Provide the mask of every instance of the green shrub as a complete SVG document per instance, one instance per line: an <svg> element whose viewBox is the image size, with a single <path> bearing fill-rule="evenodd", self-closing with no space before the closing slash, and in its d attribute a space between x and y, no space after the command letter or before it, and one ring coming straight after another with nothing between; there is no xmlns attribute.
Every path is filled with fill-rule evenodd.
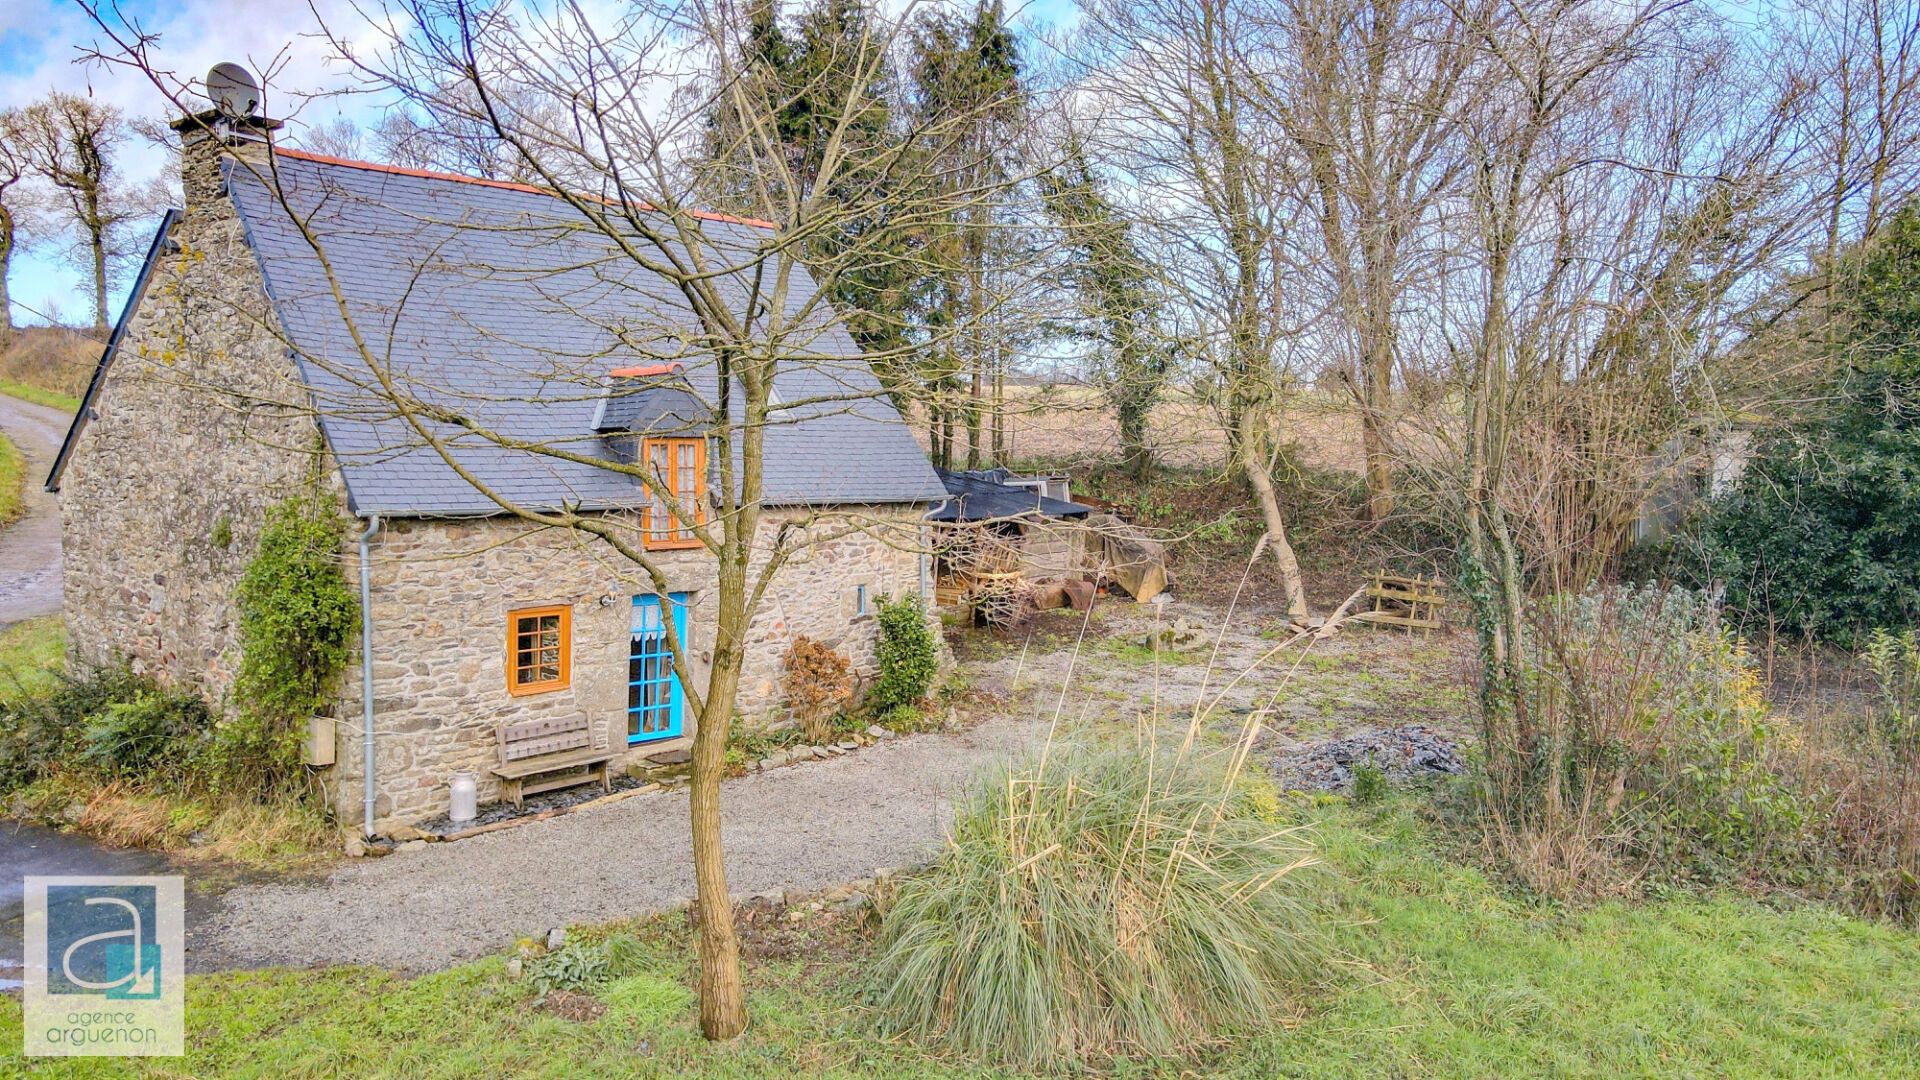
<svg viewBox="0 0 1920 1080"><path fill-rule="evenodd" d="M1529 746L1488 742L1481 757L1490 841L1535 889L1557 896L1611 892L1649 871L1660 878L1717 879L1737 869L1767 871L1771 859L1790 857L1807 822L1807 807L1769 760L1780 735L1762 692L1758 669L1741 644L1720 626L1714 606L1698 594L1683 589L1603 588L1537 605L1521 698L1537 733Z"/></svg>
<svg viewBox="0 0 1920 1080"><path fill-rule="evenodd" d="M1910 628L1897 633L1877 628L1869 636L1862 656L1874 678L1876 700L1870 712L1870 737L1905 753L1920 743L1920 634Z"/></svg>
<svg viewBox="0 0 1920 1080"><path fill-rule="evenodd" d="M1023 1067L1055 1066L1135 1055L1162 1056L1220 1035L1265 1026L1317 964L1312 906L1302 896L1302 871L1318 863L1299 831L1263 820L1256 801L1217 764L1140 750L1057 747L1040 758L1002 767L968 790L957 809L950 843L930 869L905 881L886 917L874 969L877 1007L895 1030Z"/></svg>
<svg viewBox="0 0 1920 1080"><path fill-rule="evenodd" d="M1826 325L1795 328L1807 340L1832 342L1832 376L1811 397L1819 402L1790 427L1762 439L1735 489L1709 511L1692 548L1700 577L1725 582L1728 605L1750 631L1784 629L1852 646L1869 626L1911 626L1920 618L1920 514L1920 206L1909 206L1894 216L1871 240L1839 261L1841 282Z"/></svg>
<svg viewBox="0 0 1920 1080"><path fill-rule="evenodd" d="M1370 760L1355 763L1352 768L1352 799L1356 804L1369 805L1383 800L1387 793L1387 779L1384 771Z"/></svg>
<svg viewBox="0 0 1920 1080"><path fill-rule="evenodd" d="M877 598L877 618L879 629L877 652L879 676L867 696L867 707L872 714L881 715L901 706L918 705L931 692L939 667L938 643L928 622L924 606L916 595L908 595L896 600L883 595Z"/></svg>
<svg viewBox="0 0 1920 1080"><path fill-rule="evenodd" d="M300 774L298 752L307 718L331 708L341 674L353 656L359 624L358 598L341 571L342 525L333 505L322 494L303 494L286 500L269 511L254 554L237 589L242 657L235 681L238 715L220 728L210 762L221 785L236 788L281 788Z"/></svg>
<svg viewBox="0 0 1920 1080"><path fill-rule="evenodd" d="M88 721L117 703L133 701L138 695L155 691L155 684L122 665L89 670L75 676L59 675L51 691L12 697L0 709L0 791L19 789L78 761Z"/></svg>
<svg viewBox="0 0 1920 1080"><path fill-rule="evenodd" d="M210 727L211 715L203 699L194 694L170 694L155 688L142 688L129 700L111 703L85 721L80 756L87 764L109 775L143 779L165 765L184 769L196 754Z"/></svg>
<svg viewBox="0 0 1920 1080"><path fill-rule="evenodd" d="M528 966L527 975L529 982L541 996L560 990L581 993L591 993L603 987L612 977L613 966L608 947L604 944L574 941L532 960Z"/></svg>
<svg viewBox="0 0 1920 1080"><path fill-rule="evenodd" d="M939 721L918 705L910 704L898 705L875 717L875 722L881 726L896 733L907 734L932 730L939 727Z"/></svg>

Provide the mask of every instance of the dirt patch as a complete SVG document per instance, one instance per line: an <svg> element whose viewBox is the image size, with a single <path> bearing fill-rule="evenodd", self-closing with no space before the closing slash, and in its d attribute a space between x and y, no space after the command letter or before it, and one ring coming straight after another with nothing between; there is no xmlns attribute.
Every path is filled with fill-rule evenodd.
<svg viewBox="0 0 1920 1080"><path fill-rule="evenodd" d="M578 1023L587 1023L600 1019L608 1010L608 1006L593 996L583 993L561 989L549 992L535 1006L535 1010Z"/></svg>
<svg viewBox="0 0 1920 1080"><path fill-rule="evenodd" d="M1271 630L1277 610L1255 603L1244 604L1228 619L1223 609L1181 598L1162 604L1102 603L1086 621L1082 638L1079 616L1051 612L1046 621L1072 624L1073 636L1060 635L1052 648L1008 640L964 668L973 685L996 694L1007 708L1066 724L1143 723L1183 727L1196 721L1212 738L1235 739L1250 722L1260 725L1264 738L1276 746L1413 723L1457 733L1471 728L1471 695L1464 680L1470 642L1464 632L1421 637L1356 624L1332 638L1283 646L1288 635ZM1157 630L1183 621L1190 630L1176 648L1156 650L1148 644Z"/></svg>
<svg viewBox="0 0 1920 1080"><path fill-rule="evenodd" d="M869 906L854 910L828 905L817 911L806 905L789 908L783 904L757 901L736 906L736 925L743 955L750 961L773 960L794 960L834 962L865 953L871 942L869 930L874 923Z"/></svg>

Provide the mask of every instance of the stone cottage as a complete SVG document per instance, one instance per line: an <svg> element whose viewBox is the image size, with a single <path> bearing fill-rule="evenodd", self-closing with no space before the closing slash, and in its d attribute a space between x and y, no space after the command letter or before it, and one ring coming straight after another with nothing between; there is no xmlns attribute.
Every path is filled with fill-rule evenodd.
<svg viewBox="0 0 1920 1080"><path fill-rule="evenodd" d="M681 748L693 731L662 635L677 630L696 686L712 656L716 563L681 518L634 476L601 464L643 462L686 514L711 515L718 383L686 300L550 191L270 148L275 121L204 114L180 120L184 209L166 214L47 482L62 498L66 625L76 661L119 660L218 700L229 693L239 656L234 594L269 508L315 484L354 519L341 570L365 589L370 711L358 662L348 673L331 723L317 723L318 770L342 819L380 828L443 811L452 774L475 773L483 801L499 793L497 727L531 720L588 718L593 744L620 759ZM739 706L746 717L780 716L782 654L798 633L831 643L864 669L872 664L874 598L929 590L919 529L945 490L856 347L800 274L785 299L794 321L813 327L803 361L782 366L767 431L762 534L799 552L776 576L752 626ZM501 505L602 516L629 526L668 578L665 590L609 547L573 529L533 527ZM766 240L765 224L703 214L708 257L722 265ZM743 309L750 304L745 271L726 280ZM365 784L363 728L372 731L372 784Z"/></svg>

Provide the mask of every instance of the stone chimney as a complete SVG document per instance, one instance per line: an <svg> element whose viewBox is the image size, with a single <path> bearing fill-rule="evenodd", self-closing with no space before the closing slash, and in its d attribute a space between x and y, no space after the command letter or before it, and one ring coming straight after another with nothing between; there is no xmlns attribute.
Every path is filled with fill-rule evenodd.
<svg viewBox="0 0 1920 1080"><path fill-rule="evenodd" d="M169 126L181 136L181 178L185 207L189 212L213 205L225 197L222 181L222 161L246 157L257 168L264 170L267 164L270 134L284 126L282 121L256 116L231 116L217 109L210 109L173 120Z"/></svg>

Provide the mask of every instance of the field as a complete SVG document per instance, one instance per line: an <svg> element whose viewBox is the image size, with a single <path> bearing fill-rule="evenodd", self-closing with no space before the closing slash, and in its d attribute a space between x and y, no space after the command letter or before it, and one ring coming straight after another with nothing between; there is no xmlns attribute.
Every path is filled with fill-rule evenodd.
<svg viewBox="0 0 1920 1080"><path fill-rule="evenodd" d="M0 392L69 412L76 410L102 348L100 342L82 333L62 328L28 327L15 330L0 352Z"/></svg>
<svg viewBox="0 0 1920 1080"><path fill-rule="evenodd" d="M1038 460L1086 466L1119 461L1119 438L1114 416L1098 388L1081 384L1009 385L1003 413L1008 457L1016 461ZM1348 398L1337 392L1298 390L1286 396L1276 426L1281 442L1294 444L1299 461L1311 468L1359 473L1363 464L1358 419ZM1218 471L1225 467L1225 434L1217 409L1186 388L1168 389L1150 419L1151 441L1160 462L1188 471ZM909 419L923 445L929 440L923 417ZM964 456L964 432L960 433L960 452Z"/></svg>

